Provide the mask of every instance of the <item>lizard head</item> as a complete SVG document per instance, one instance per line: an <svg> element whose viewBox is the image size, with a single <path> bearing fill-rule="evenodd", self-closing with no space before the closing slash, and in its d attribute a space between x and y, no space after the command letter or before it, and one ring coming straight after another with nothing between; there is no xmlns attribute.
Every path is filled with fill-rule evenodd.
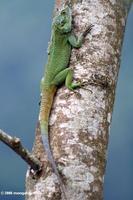
<svg viewBox="0 0 133 200"><path fill-rule="evenodd" d="M60 11L59 15L55 17L53 24L54 29L60 32L61 33L67 33L71 31L72 26L72 22L71 11L69 7L68 6L66 7Z"/></svg>

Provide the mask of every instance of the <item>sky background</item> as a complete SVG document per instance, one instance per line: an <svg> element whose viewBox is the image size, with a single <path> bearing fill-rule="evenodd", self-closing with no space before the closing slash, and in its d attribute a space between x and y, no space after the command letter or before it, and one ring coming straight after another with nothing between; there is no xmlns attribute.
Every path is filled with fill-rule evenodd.
<svg viewBox="0 0 133 200"><path fill-rule="evenodd" d="M38 116L39 108L38 104L39 100L39 86L43 71L43 66L46 61L47 55L46 51L48 42L50 37L50 30L54 0L27 0L0 0L0 91L1 95L0 102L0 129L2 129L13 136L19 137L27 148L31 150L34 139L35 128ZM133 150L133 72L133 8L129 15L126 30L122 53L121 65L117 87L114 111L108 150L108 160L106 170L104 189L104 200L133 200L133 158L132 154ZM0 142L0 191L10 191L25 192L25 175L28 165L6 146ZM0 200L23 200L24 196L4 196L0 195Z"/></svg>

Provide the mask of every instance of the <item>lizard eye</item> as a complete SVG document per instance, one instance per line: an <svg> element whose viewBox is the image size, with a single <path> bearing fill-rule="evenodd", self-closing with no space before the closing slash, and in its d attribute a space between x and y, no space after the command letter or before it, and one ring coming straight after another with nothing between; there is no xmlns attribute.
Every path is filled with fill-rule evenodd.
<svg viewBox="0 0 133 200"><path fill-rule="evenodd" d="M66 11L64 10L60 13L64 15L65 13L66 15Z"/></svg>

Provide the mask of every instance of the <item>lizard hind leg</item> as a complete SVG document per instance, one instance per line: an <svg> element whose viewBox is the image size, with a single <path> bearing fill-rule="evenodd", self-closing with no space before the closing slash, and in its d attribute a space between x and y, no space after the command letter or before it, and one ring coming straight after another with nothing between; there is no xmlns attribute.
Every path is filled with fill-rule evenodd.
<svg viewBox="0 0 133 200"><path fill-rule="evenodd" d="M51 83L52 84L58 86L64 83L65 81L65 85L68 89L73 91L75 89L81 86L81 82L79 82L73 83L73 70L69 68L66 68L64 69L57 74Z"/></svg>
<svg viewBox="0 0 133 200"><path fill-rule="evenodd" d="M75 89L81 86L81 82L79 82L73 83L73 70L69 68L67 69L69 69L68 73L66 77L65 84L68 89L73 91Z"/></svg>
<svg viewBox="0 0 133 200"><path fill-rule="evenodd" d="M80 81L78 82L73 83L73 70L69 68L66 68L64 69L57 74L51 83L52 84L57 86L62 85L65 81L65 86L70 90L74 92L79 99L81 96L79 92L75 90L77 88L82 86L82 83Z"/></svg>

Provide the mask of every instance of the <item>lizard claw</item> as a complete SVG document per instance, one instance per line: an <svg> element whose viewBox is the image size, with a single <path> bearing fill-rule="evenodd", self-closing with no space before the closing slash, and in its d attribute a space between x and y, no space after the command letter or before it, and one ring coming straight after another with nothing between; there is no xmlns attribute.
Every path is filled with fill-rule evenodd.
<svg viewBox="0 0 133 200"><path fill-rule="evenodd" d="M91 90L86 88L86 86L87 86L89 82L88 81L85 81L81 82L81 88L85 89L86 90L87 90L92 93L92 91Z"/></svg>
<svg viewBox="0 0 133 200"><path fill-rule="evenodd" d="M95 25L91 24L90 24L86 29L83 34L83 35L85 38L87 34L91 31L93 26Z"/></svg>

